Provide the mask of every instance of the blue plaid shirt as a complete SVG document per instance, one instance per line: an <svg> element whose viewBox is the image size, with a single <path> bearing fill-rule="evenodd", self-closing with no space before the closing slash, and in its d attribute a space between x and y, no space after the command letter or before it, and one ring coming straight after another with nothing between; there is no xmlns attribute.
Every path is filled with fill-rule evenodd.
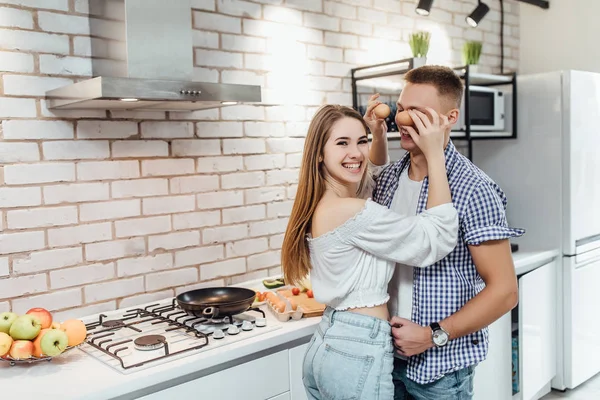
<svg viewBox="0 0 600 400"><path fill-rule="evenodd" d="M515 229L508 226L505 213L507 202L505 195L499 186L458 151L450 140L445 152L445 162L453 203L459 214L459 239L456 248L444 259L426 268L414 268L412 312L411 320L423 326L440 321L456 312L485 287L485 283L477 271L467 245L477 245L485 241L505 239L523 235L525 231L521 229ZM486 359L488 348L488 327L480 331L452 340L444 348L432 348L421 354L408 358L407 378L421 384L426 384L437 380L449 373L478 363ZM389 208L398 187L400 175L410 164L410 157L407 153L401 160L388 166L379 174L373 196L375 201ZM417 214L425 210L428 196L428 181L427 176L423 182L417 209Z"/></svg>

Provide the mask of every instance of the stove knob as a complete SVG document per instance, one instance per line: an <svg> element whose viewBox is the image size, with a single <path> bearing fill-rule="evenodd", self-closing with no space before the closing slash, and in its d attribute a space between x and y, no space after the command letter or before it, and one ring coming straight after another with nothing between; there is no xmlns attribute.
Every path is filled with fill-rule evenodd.
<svg viewBox="0 0 600 400"><path fill-rule="evenodd" d="M255 321L255 325L258 327L265 327L266 325L266 318L262 317L257 317Z"/></svg>
<svg viewBox="0 0 600 400"><path fill-rule="evenodd" d="M220 329L216 329L213 333L213 335L212 335L214 339L223 339L225 336L224 332Z"/></svg>
<svg viewBox="0 0 600 400"><path fill-rule="evenodd" d="M242 324L242 330L247 331L251 331L254 327L254 326L251 321L245 320Z"/></svg>
<svg viewBox="0 0 600 400"><path fill-rule="evenodd" d="M234 325L230 325L227 331L228 334L231 335L235 335L239 333L239 329L238 327Z"/></svg>

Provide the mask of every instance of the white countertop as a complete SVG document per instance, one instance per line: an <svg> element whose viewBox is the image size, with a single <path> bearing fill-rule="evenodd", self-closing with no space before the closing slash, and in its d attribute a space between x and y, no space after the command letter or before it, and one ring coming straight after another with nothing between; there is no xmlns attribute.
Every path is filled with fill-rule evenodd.
<svg viewBox="0 0 600 400"><path fill-rule="evenodd" d="M560 256L560 252L557 248L553 250L538 251L524 250L520 250L514 253L513 254L513 258L516 274L521 275L541 266L555 258Z"/></svg>
<svg viewBox="0 0 600 400"><path fill-rule="evenodd" d="M5 381L2 387L3 398L41 398L51 400L55 399L104 400L136 392L150 386L168 382L189 374L199 377L204 371L232 361L264 351L312 335L320 317L283 322L281 328L261 335L178 359L130 374L122 374L103 364L79 349L74 349L49 362L11 366L6 362L0 362L0 381ZM557 249L549 251L519 251L512 254L517 275L530 271L560 255ZM235 285L259 289L263 288L260 280Z"/></svg>
<svg viewBox="0 0 600 400"><path fill-rule="evenodd" d="M267 333L162 364L130 374L121 374L77 348L71 350L49 362L41 362L30 364L20 364L11 367L8 362L0 362L0 381L4 381L2 387L2 398L49 399L105 400L135 392L150 386L168 382L192 373L197 377L202 376L202 371L253 354L312 335L316 325L320 320L320 318L303 318L297 321L291 320L282 324L281 328Z"/></svg>

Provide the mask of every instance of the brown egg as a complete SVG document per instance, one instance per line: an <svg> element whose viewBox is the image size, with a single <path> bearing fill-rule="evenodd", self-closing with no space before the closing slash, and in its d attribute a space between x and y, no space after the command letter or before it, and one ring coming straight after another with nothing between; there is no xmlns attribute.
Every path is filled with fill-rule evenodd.
<svg viewBox="0 0 600 400"><path fill-rule="evenodd" d="M408 113L409 112L405 110L398 113L397 114L395 119L398 126L414 126L413 120L412 119Z"/></svg>
<svg viewBox="0 0 600 400"><path fill-rule="evenodd" d="M389 116L390 112L391 111L389 106L385 104L382 103L375 107L373 110L378 119L384 119Z"/></svg>

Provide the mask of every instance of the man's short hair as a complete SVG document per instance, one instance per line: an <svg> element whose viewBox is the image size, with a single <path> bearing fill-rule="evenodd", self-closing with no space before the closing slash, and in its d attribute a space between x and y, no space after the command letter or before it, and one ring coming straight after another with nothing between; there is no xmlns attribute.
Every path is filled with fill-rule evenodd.
<svg viewBox="0 0 600 400"><path fill-rule="evenodd" d="M464 85L458 75L449 67L433 65L426 65L411 70L406 73L404 78L406 82L414 84L428 84L434 86L437 90L440 96L444 97L452 103L453 107L459 108L461 104L464 89Z"/></svg>

